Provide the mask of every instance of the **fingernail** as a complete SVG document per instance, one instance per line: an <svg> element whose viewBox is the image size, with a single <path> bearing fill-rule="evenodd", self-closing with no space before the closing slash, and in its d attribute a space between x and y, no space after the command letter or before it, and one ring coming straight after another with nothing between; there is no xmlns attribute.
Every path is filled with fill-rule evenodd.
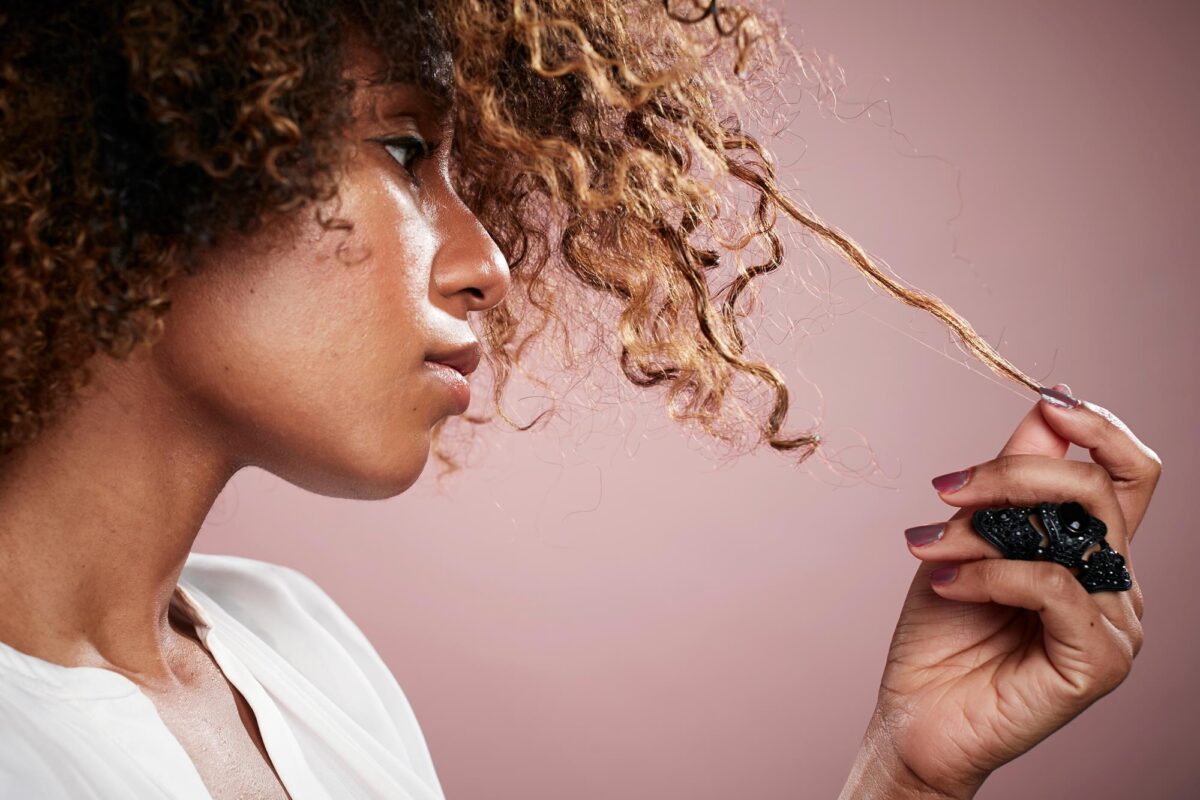
<svg viewBox="0 0 1200 800"><path fill-rule="evenodd" d="M942 585L953 581L957 574L958 570L958 565L947 565L932 570L929 574L929 579L932 584Z"/></svg>
<svg viewBox="0 0 1200 800"><path fill-rule="evenodd" d="M970 475L970 469L967 469L939 476L932 479L932 485L938 493L950 493L958 490L965 486L969 479Z"/></svg>
<svg viewBox="0 0 1200 800"><path fill-rule="evenodd" d="M1040 390L1041 397L1049 404L1059 408L1072 409L1079 406L1082 403L1072 395L1069 386L1060 383L1051 388L1042 387Z"/></svg>
<svg viewBox="0 0 1200 800"><path fill-rule="evenodd" d="M931 524L913 527L905 530L905 536L908 542L914 546L922 546L930 544L942 538L945 528L945 524Z"/></svg>

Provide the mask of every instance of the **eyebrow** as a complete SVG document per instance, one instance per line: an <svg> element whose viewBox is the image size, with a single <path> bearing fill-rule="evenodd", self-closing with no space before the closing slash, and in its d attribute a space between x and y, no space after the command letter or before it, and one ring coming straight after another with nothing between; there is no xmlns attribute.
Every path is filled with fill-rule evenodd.
<svg viewBox="0 0 1200 800"><path fill-rule="evenodd" d="M366 78L366 85L372 87L405 84L413 85L425 92L432 104L439 108L452 105L454 97L453 62L451 55L448 51L424 48L404 64L391 64Z"/></svg>
<svg viewBox="0 0 1200 800"><path fill-rule="evenodd" d="M385 95L367 103L374 109L372 113L376 119L383 121L401 118L411 118L416 120L421 129L436 131L433 138L440 140L443 135L451 135L448 131L454 124L454 101L436 97L426 90L410 82L397 80L378 83L371 85ZM412 108L410 104L393 96L389 97L384 93L389 86L402 87L406 94L414 94L421 107Z"/></svg>
<svg viewBox="0 0 1200 800"><path fill-rule="evenodd" d="M418 115L424 117L428 117L435 126L441 128L450 120L454 106L454 99L452 91L445 93L434 91L413 81L398 79L389 80L369 80L365 84L368 88L381 90L385 92L390 87L402 88L407 91L414 90L419 93L421 100L427 103L432 109L431 113ZM381 114L384 117L395 117L409 112L392 111Z"/></svg>

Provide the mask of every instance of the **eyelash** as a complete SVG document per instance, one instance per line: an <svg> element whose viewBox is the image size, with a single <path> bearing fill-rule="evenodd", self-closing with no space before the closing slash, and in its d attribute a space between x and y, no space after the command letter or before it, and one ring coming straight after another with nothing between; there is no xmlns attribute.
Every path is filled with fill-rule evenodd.
<svg viewBox="0 0 1200 800"><path fill-rule="evenodd" d="M385 149L405 170L413 180L417 180L414 170L414 165L429 154L431 148L423 139L410 135L391 137L383 137L373 140L383 145ZM407 161L403 161L392 153L392 148L399 148L414 151Z"/></svg>

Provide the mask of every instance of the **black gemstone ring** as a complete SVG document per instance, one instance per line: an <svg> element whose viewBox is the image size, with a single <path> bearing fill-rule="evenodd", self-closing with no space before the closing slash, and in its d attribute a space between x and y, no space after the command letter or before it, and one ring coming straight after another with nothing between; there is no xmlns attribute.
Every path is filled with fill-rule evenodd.
<svg viewBox="0 0 1200 800"><path fill-rule="evenodd" d="M972 526L977 533L1000 550L1006 559L1054 561L1070 568L1079 568L1077 577L1088 592L1129 590L1133 585L1123 556L1111 548L1105 538L1107 527L1103 521L1091 515L1077 502L1041 503L1032 507L1004 507L979 509L972 514Z"/></svg>

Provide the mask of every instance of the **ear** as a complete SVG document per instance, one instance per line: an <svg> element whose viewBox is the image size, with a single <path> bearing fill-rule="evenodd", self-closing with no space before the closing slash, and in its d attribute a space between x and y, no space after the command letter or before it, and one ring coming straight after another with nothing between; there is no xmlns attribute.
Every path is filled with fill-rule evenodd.
<svg viewBox="0 0 1200 800"><path fill-rule="evenodd" d="M1041 410L1043 403L1039 402L1035 403L1019 424L1000 453L1001 456L1025 454L1044 455L1059 458L1065 457L1070 445L1069 441L1061 436L1050 426Z"/></svg>

